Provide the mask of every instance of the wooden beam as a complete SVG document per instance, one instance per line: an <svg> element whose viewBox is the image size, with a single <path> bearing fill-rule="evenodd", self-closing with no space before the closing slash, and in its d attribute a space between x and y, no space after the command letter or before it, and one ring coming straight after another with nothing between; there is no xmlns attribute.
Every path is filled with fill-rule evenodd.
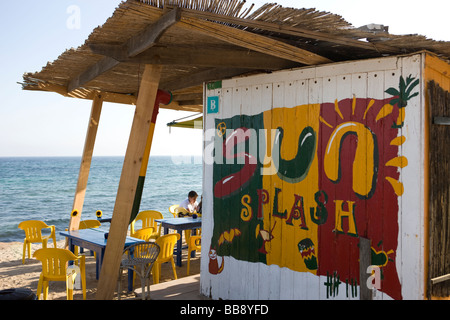
<svg viewBox="0 0 450 320"><path fill-rule="evenodd" d="M142 32L131 38L122 46L114 48L117 50L116 54L120 54L128 57L132 57L146 50L156 43L159 38L166 30L180 19L180 12L178 8L175 8L164 15L153 24L149 26ZM70 92L77 88L94 79L103 73L109 71L121 62L108 56L105 57L95 64L70 81L68 86L67 91Z"/></svg>
<svg viewBox="0 0 450 320"><path fill-rule="evenodd" d="M360 237L359 246L359 262L360 284L360 300L372 300L372 296L373 294L372 290L367 287L367 281L369 277L367 272L367 268L371 265L371 240L366 238Z"/></svg>
<svg viewBox="0 0 450 320"><path fill-rule="evenodd" d="M25 89L28 90L40 90L57 93L67 97L91 100L93 100L98 92L97 93L92 90L84 89L77 89L69 93L67 91L67 87L46 83L40 83L38 86L39 89ZM202 103L188 104L182 101L178 101L179 100L179 95L174 95L174 101L167 105L161 105L160 108L174 110L189 111L198 112L202 112L203 108ZM101 92L103 102L119 103L122 104L136 105L136 96L129 94L122 94L107 92ZM200 94L194 99L189 100L198 100L198 97L202 97L202 93L198 93ZM188 100L190 99L180 98L183 100Z"/></svg>
<svg viewBox="0 0 450 320"><path fill-rule="evenodd" d="M148 27L142 32L128 40L127 45L126 45L128 57L133 57L141 53L149 48L154 45L164 32L169 28L180 20L181 14L180 8L176 7L165 14L158 20L153 24Z"/></svg>
<svg viewBox="0 0 450 320"><path fill-rule="evenodd" d="M97 93L93 101L89 121L81 162L76 190L72 209L73 213L76 209L77 215L71 215L69 225L69 230L78 230L83 207L86 190L93 152L102 108L103 100L101 93Z"/></svg>
<svg viewBox="0 0 450 320"><path fill-rule="evenodd" d="M97 299L102 300L112 300L117 283L119 268L130 218L138 180L151 122L159 83L161 75L162 67L154 65L146 65L142 78L135 113L121 175L106 248L98 285Z"/></svg>
<svg viewBox="0 0 450 320"><path fill-rule="evenodd" d="M36 89L25 89L28 90L39 90L57 93L66 97L77 98L81 99L94 100L98 92L94 90L82 88L76 89L70 92L68 92L66 87L64 86L47 83L39 83ZM108 102L115 103L136 105L136 96L132 94L125 94L106 92L101 92L103 102Z"/></svg>
<svg viewBox="0 0 450 320"><path fill-rule="evenodd" d="M200 12L196 10L182 8L182 17L207 19L211 21L225 22L226 23L231 24L279 33L323 41L375 51L392 52L392 53L401 52L401 49L384 44L367 42L339 36L323 32L314 31L298 27L298 26L293 27L286 25L250 19L226 16L209 12Z"/></svg>
<svg viewBox="0 0 450 320"><path fill-rule="evenodd" d="M316 65L333 62L327 58L321 56L308 51L271 38L260 35L243 30L212 22L194 18L183 18L177 25L187 30L202 33L215 38L238 46L284 59L308 65Z"/></svg>
<svg viewBox="0 0 450 320"><path fill-rule="evenodd" d="M96 45L91 47L93 52L99 54L103 54L122 62L146 64L181 65L201 67L224 67L253 69L276 70L298 67L299 64L288 60L276 57L259 52L239 48L213 47L201 47L201 48L181 46L155 46L140 54L134 57L130 57L124 56L122 52L116 48L110 48L110 45Z"/></svg>
<svg viewBox="0 0 450 320"><path fill-rule="evenodd" d="M168 46L170 47L154 47L132 59L140 63L157 63L157 59L162 65L183 65L201 67L219 67L240 68L253 69L276 70L292 68L300 65L289 60L276 57L263 53L250 50L223 48L212 48L208 47L200 48Z"/></svg>
<svg viewBox="0 0 450 320"><path fill-rule="evenodd" d="M203 84L203 82L207 82L215 80L220 80L240 75L241 75L250 71L248 69L240 68L213 68L183 77L170 81L162 83L160 87L165 90L174 91L180 89L187 88Z"/></svg>
<svg viewBox="0 0 450 320"><path fill-rule="evenodd" d="M119 64L119 61L116 60L109 57L104 57L99 61L77 76L70 81L67 88L67 91L70 92L82 86L86 83L94 79L103 73L110 70Z"/></svg>

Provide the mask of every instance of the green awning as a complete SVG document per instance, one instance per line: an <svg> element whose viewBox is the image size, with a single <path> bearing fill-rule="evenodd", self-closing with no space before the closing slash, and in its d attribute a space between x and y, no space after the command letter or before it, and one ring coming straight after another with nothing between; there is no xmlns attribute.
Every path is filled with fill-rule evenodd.
<svg viewBox="0 0 450 320"><path fill-rule="evenodd" d="M172 127L188 128L195 129L202 129L203 127L203 116L201 115L192 119L183 121L177 120L175 120L169 123L167 123L167 126Z"/></svg>

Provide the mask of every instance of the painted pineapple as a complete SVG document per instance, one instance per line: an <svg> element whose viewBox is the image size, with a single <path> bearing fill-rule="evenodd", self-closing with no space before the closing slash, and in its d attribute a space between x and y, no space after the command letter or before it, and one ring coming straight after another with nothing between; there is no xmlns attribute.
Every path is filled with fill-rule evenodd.
<svg viewBox="0 0 450 320"><path fill-rule="evenodd" d="M407 101L419 94L418 92L411 94L412 90L419 84L419 79L416 79L410 75L405 80L401 75L399 82L399 86L398 90L392 87L386 90L385 92L395 97L395 98L390 101L390 103L393 107L396 103L399 110L399 114L396 123L393 124L392 128L402 128L404 124L405 114L405 108L407 105Z"/></svg>

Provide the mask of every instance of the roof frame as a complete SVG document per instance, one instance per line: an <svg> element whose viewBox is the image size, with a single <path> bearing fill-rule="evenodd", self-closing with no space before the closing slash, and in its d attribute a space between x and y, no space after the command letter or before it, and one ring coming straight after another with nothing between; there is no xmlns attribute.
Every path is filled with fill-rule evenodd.
<svg viewBox="0 0 450 320"><path fill-rule="evenodd" d="M253 6L242 11L245 0L188 1L183 0L126 0L121 3L112 16L100 27L95 29L80 47L64 51L55 61L46 65L38 72L24 74L22 89L55 92L72 98L93 99L97 92L102 92L104 101L131 104L135 104L138 93L142 64L165 65L160 84L161 88L173 92L174 100L167 108L187 110L201 110L203 101L203 83L239 76L327 63L330 59L337 62L373 58L394 54L404 54L426 49L448 60L450 52L449 42L435 41L419 35L393 35L386 32L375 35L372 31L354 27L337 15L310 9L285 8L271 2L252 12Z"/></svg>
<svg viewBox="0 0 450 320"><path fill-rule="evenodd" d="M128 57L133 57L146 50L156 44L158 40L169 28L180 20L181 11L177 7L160 16L162 17L146 28L140 33L130 38L126 43L119 47L115 48L116 51ZM94 79L101 74L110 70L119 64L121 62L111 57L106 56L98 62L83 72L78 76L71 80L66 91L70 92L80 87L84 84Z"/></svg>
<svg viewBox="0 0 450 320"><path fill-rule="evenodd" d="M88 45L93 53L104 55L102 59L71 80L66 90L70 92L80 87L104 73L112 69L122 62L181 65L192 65L204 67L214 67L216 71L225 68L237 68L238 74L232 74L229 70L224 72L230 76L241 74L244 69L278 70L303 65L312 65L332 62L331 60L314 53L262 35L194 17L183 17L184 10L176 7L164 11L162 17L123 44L117 45L92 43ZM159 38L175 23L183 29L205 34L233 46L224 49L224 54L219 58L212 56L208 48L196 49L161 47L156 46ZM224 70L211 72L222 74Z"/></svg>

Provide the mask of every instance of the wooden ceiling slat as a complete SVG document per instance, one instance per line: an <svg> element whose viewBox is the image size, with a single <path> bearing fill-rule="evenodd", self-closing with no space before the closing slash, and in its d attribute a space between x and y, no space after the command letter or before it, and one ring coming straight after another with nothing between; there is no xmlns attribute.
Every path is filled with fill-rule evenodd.
<svg viewBox="0 0 450 320"><path fill-rule="evenodd" d="M180 27L197 32L203 33L229 43L260 52L307 65L323 64L332 62L332 61L324 57L277 40L242 30L211 22L195 18L182 18L178 25Z"/></svg>

